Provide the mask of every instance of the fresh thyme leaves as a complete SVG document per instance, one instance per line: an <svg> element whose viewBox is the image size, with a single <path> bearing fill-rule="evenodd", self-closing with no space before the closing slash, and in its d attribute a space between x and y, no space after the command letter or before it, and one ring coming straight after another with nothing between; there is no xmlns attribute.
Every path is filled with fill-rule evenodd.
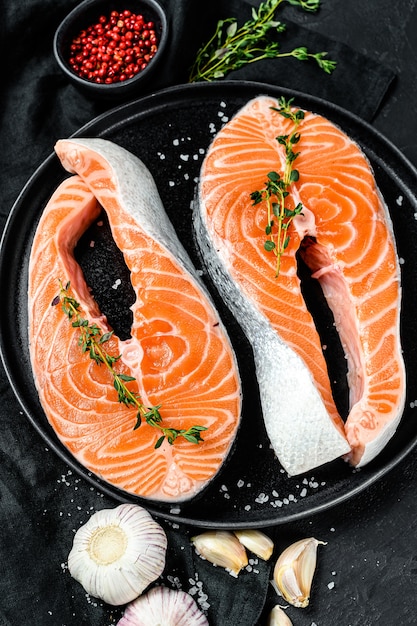
<svg viewBox="0 0 417 626"><path fill-rule="evenodd" d="M219 20L214 34L208 42L200 48L190 73L189 82L210 81L223 78L227 73L262 59L292 57L302 61L310 59L315 60L321 69L329 74L336 68L336 62L325 58L328 52L311 53L304 45L287 52L281 52L279 42L269 40L269 35L272 28L277 34L285 31L287 25L274 19L275 12L281 4L285 1L306 11L314 12L319 8L320 0L266 0L260 3L258 10L252 7L252 18L239 27L235 18Z"/></svg>
<svg viewBox="0 0 417 626"><path fill-rule="evenodd" d="M278 108L270 107L294 124L291 134L277 136L276 141L283 146L285 153L285 164L282 176L275 171L269 172L263 189L252 192L250 196L254 205L266 201L267 213L267 223L265 230L267 237L264 243L265 250L273 252L276 257L276 267L275 276L278 277L281 265L281 258L289 244L290 238L288 230L291 223L296 216L302 214L303 207L301 203L297 204L294 209L290 209L286 206L286 202L291 184L299 180L299 172L294 167L294 162L300 153L294 151L294 146L300 141L299 124L304 118L304 110L291 108L293 99L286 100L281 96Z"/></svg>
<svg viewBox="0 0 417 626"><path fill-rule="evenodd" d="M118 396L118 401L124 405L134 407L137 411L134 430L140 427L143 418L151 426L160 430L161 434L155 445L155 449L159 448L165 439L172 445L178 437L182 437L188 441L197 444L202 441L201 432L208 429L203 426L196 425L186 429L165 428L162 424L162 418L159 411L161 405L150 407L146 407L141 403L140 398L137 394L129 390L126 383L135 381L134 377L116 371L114 366L121 356L112 356L106 351L104 345L113 335L112 331L103 334L100 328L95 324L90 324L87 319L83 318L80 312L80 305L70 293L70 282L64 286L59 280L60 292L53 300L51 305L55 306L61 302L63 311L71 322L73 327L80 330L78 343L83 353L88 353L90 358L99 365L104 364L110 372L113 378L113 384Z"/></svg>

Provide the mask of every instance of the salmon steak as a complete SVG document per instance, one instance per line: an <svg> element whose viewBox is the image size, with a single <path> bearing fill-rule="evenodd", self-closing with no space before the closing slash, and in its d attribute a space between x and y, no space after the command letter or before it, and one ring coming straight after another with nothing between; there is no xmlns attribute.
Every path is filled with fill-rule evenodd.
<svg viewBox="0 0 417 626"><path fill-rule="evenodd" d="M178 238L162 204L154 179L142 161L118 145L102 139L58 140L55 149L63 166L70 174L55 191L41 215L31 248L28 295L30 355L34 378L42 407L57 436L81 464L103 480L120 489L141 497L163 502L182 502L197 495L218 473L230 451L240 423L241 407L241 385L235 355L230 340L208 293ZM131 308L133 319L130 337L121 339L112 330L106 317L101 311L74 253L77 241L105 211L114 242L123 254L136 299ZM81 342L80 328L74 327L64 307L60 285L76 302L83 319L99 329L107 355L114 356L113 371L89 356ZM201 426L200 440L195 441L182 436L169 440L169 431L160 443L162 430L143 418L137 428L135 407L119 400L114 370L126 378L125 387L148 409L159 408L162 428L185 432Z"/></svg>
<svg viewBox="0 0 417 626"><path fill-rule="evenodd" d="M276 173L283 181L288 162L286 147L295 127L294 116L297 110L291 102L287 104L294 117L283 115L280 100L260 95L248 102L215 136L203 162L194 213L196 238L207 270L252 344L265 426L275 453L288 474L297 475L341 457L355 466L363 466L379 454L393 435L401 418L405 400L405 371L400 340L401 285L399 264L390 216L376 184L370 163L357 144L329 120L312 112L302 111L302 119L298 119L293 151L293 167L298 172L286 190L286 206L293 216L280 259L279 273L276 272L276 257L266 243L267 235L278 228L278 220L271 224L267 216L266 201L254 202L254 192L264 189L269 173ZM346 357L350 407L342 419L335 402L319 333L303 296L299 275L299 255L320 284L333 318Z"/></svg>

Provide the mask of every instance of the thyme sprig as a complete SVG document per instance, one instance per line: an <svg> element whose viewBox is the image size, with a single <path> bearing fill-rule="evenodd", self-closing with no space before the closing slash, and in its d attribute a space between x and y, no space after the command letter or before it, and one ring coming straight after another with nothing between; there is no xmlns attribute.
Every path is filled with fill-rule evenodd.
<svg viewBox="0 0 417 626"><path fill-rule="evenodd" d="M279 43L269 38L270 31L274 30L279 34L286 30L286 24L274 19L275 13L280 5L284 2L300 7L306 11L315 12L319 8L320 0L266 0L260 3L258 10L252 7L252 18L239 27L235 18L230 18L218 21L215 32L208 42L201 47L198 52L190 73L189 82L210 81L222 78L229 72L263 59L291 57L304 61L310 59L315 60L319 67L329 74L336 68L336 62L325 58L328 52L311 53L305 46L297 47L290 51L281 52Z"/></svg>
<svg viewBox="0 0 417 626"><path fill-rule="evenodd" d="M288 246L290 240L289 227L296 216L302 214L303 206L299 202L293 210L286 206L286 201L291 184L299 180L299 171L294 168L294 163L300 153L294 151L294 146L300 141L299 124L304 118L304 111L300 109L293 110L291 106L293 99L287 100L282 96L278 102L280 106L271 108L293 123L293 128L290 134L276 136L277 142L284 147L285 157L285 163L284 170L282 175L275 171L268 172L264 189L254 191L250 195L254 206L265 201L267 210L267 223L265 230L267 237L264 243L265 250L273 252L276 257L276 263L275 276L278 277L281 265L281 258Z"/></svg>
<svg viewBox="0 0 417 626"><path fill-rule="evenodd" d="M106 351L104 344L109 341L113 334L113 330L104 334L96 323L91 324L81 315L80 305L70 293L70 282L64 286L59 280L60 292L53 300L51 304L55 306L61 302L63 311L71 322L72 327L80 329L78 343L83 353L88 353L90 358L98 365L104 364L110 372L113 378L113 384L118 396L118 401L122 404L133 407L137 410L134 430L140 427L143 419L151 426L159 429L162 433L155 445L155 449L159 448L165 439L172 445L178 437L182 437L188 441L197 444L202 440L201 433L208 428L197 425L193 426L188 429L178 429L163 427L160 411L161 405L150 407L145 407L140 400L140 396L129 389L126 384L136 380L135 378L115 370L114 365L122 356L113 356Z"/></svg>

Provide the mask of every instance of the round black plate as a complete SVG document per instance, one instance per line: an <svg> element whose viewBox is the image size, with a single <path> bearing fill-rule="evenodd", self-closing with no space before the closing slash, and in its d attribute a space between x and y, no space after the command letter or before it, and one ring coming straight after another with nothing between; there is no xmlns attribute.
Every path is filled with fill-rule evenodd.
<svg viewBox="0 0 417 626"><path fill-rule="evenodd" d="M244 387L244 409L242 425L232 452L222 470L201 494L189 502L174 506L141 499L121 491L95 477L78 463L56 437L41 408L33 380L28 351L27 316L27 281L28 263L33 235L42 210L56 187L66 175L54 153L43 163L30 179L13 207L4 232L0 252L0 289L3 304L0 310L0 344L3 362L12 387L30 421L51 448L81 475L102 491L120 501L133 501L141 504L155 515L204 527L259 527L292 521L338 504L362 490L378 479L408 454L417 442L417 374L417 326L414 321L417 304L417 252L415 243L417 239L417 173L394 146L362 120L338 107L307 95L257 83L221 82L210 84L187 85L163 91L117 108L89 123L77 132L76 136L99 136L116 142L140 157L152 172L167 211L181 239L199 269L201 264L193 242L190 206L203 156L214 135L233 114L251 98L261 94L294 97L294 104L324 115L343 129L361 146L373 166L377 182L391 212L402 270L403 299L402 310L402 334L408 381L406 408L397 433L379 457L360 471L355 471L340 459L307 475L290 478L283 471L271 450L264 430L250 348L237 325L223 306L213 286L208 284L231 335L241 367Z"/></svg>

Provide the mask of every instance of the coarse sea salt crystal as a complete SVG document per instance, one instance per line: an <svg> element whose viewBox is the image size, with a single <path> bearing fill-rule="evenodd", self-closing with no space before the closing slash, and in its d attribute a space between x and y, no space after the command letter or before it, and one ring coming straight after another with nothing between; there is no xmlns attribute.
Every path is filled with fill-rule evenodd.
<svg viewBox="0 0 417 626"><path fill-rule="evenodd" d="M177 589L181 589L181 584L180 580L177 576L169 575L168 574L167 579L171 584L171 585Z"/></svg>
<svg viewBox="0 0 417 626"><path fill-rule="evenodd" d="M268 502L269 498L270 497L266 494L262 492L255 498L255 502L263 504L264 503Z"/></svg>
<svg viewBox="0 0 417 626"><path fill-rule="evenodd" d="M403 196L401 195L397 197L396 202L398 206L401 206L403 202Z"/></svg>

